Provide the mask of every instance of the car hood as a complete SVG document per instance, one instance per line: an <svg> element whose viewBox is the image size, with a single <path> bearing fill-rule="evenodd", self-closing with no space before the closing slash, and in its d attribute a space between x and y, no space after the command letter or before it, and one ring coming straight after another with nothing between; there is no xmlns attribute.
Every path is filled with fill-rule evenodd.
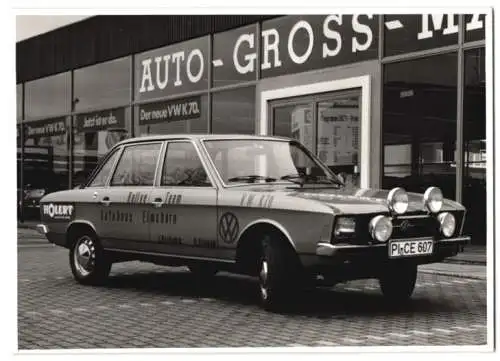
<svg viewBox="0 0 500 361"><path fill-rule="evenodd" d="M281 188L262 186L250 187L246 190L254 192L270 192L288 197L313 200L326 205L333 209L335 213L369 213L388 212L387 199L390 190L348 187L334 188L313 187L295 188L285 187ZM408 192L409 204L407 212L425 212L423 200L423 194ZM446 198L443 203L443 210L463 209L462 205Z"/></svg>

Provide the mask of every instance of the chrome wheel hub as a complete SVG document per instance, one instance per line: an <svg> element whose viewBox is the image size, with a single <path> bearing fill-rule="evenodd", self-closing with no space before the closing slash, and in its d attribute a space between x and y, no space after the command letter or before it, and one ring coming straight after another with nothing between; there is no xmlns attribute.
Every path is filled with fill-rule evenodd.
<svg viewBox="0 0 500 361"><path fill-rule="evenodd" d="M260 284L260 288L261 296L263 300L267 300L268 296L267 284L268 274L268 264L266 260L262 260L260 273L259 274Z"/></svg>
<svg viewBox="0 0 500 361"><path fill-rule="evenodd" d="M89 275L93 271L95 264L95 246L92 240L87 237L83 237L77 241L75 246L74 257L74 263L75 267L80 274L84 277Z"/></svg>

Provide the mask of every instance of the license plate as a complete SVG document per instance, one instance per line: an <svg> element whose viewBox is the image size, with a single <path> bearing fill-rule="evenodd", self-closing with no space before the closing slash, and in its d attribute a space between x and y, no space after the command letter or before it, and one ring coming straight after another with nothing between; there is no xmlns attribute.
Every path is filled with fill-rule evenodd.
<svg viewBox="0 0 500 361"><path fill-rule="evenodd" d="M425 255L429 255L433 253L433 240L415 240L413 241L396 241L390 242L389 247L389 258L407 257Z"/></svg>

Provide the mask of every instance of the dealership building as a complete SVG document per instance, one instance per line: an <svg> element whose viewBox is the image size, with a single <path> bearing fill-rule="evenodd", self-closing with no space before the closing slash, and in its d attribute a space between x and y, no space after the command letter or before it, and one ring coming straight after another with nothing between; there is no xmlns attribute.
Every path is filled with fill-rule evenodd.
<svg viewBox="0 0 500 361"><path fill-rule="evenodd" d="M256 15L110 16L94 16L22 41L16 44L17 90L17 151L19 195L35 189L41 194L74 187L81 183L110 148L121 139L152 134L193 133L227 133L279 135L298 139L336 172L343 172L349 182L362 187L392 188L399 185L409 191L423 192L429 185L439 186L446 197L462 202L468 209L465 231L470 233L474 244L486 244L486 177L485 14L458 15L454 14L359 15L299 15L283 16ZM20 196L24 217L33 201L31 197Z"/></svg>

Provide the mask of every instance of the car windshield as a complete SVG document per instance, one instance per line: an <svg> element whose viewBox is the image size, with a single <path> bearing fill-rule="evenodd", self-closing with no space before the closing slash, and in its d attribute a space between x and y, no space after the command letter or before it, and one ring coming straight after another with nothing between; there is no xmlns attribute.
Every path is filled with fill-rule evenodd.
<svg viewBox="0 0 500 361"><path fill-rule="evenodd" d="M338 177L316 159L300 144L294 141L247 139L243 140L233 139L235 140L206 140L204 144L221 178L226 184L247 183L268 183L283 182L301 184L326 184L338 186L343 185Z"/></svg>

